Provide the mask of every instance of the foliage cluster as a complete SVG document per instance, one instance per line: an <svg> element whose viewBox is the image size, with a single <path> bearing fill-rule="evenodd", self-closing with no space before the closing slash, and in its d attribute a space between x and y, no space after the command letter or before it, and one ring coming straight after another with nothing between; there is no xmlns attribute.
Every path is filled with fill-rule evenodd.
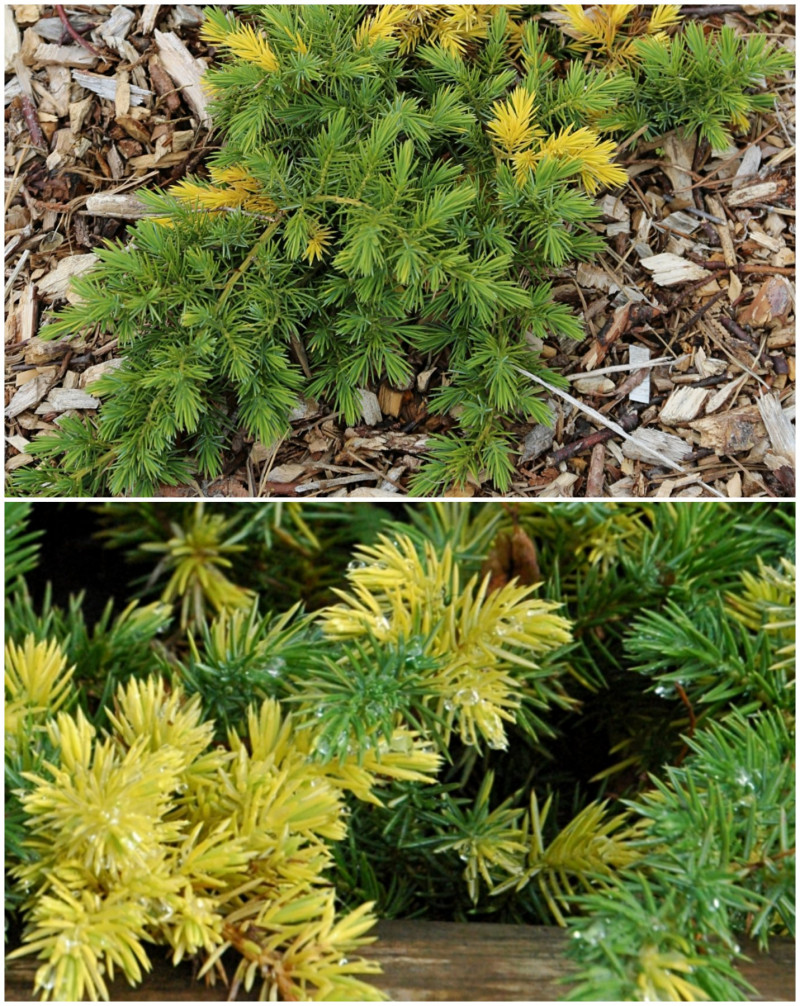
<svg viewBox="0 0 800 1006"><path fill-rule="evenodd" d="M44 994L79 988L103 995L101 964L139 980L145 938L200 957L212 976L226 947L239 952L234 981L263 982L265 995L367 998L360 962L326 950L339 936L354 949L367 927L367 904L381 917L475 918L568 925L580 971L571 995L582 1000L741 999L748 989L732 966L744 938L794 932L794 513L789 506L709 504L418 505L403 516L366 504L354 523L346 505L242 506L111 503L101 507L103 541L151 565L141 591L161 590L161 601L133 601L89 633L76 604L37 607L20 579L7 602L7 906L25 917L25 951L39 951ZM303 569L305 548L324 556L329 538L339 556L352 547L353 558L306 612L285 602L272 614L267 568L284 551ZM201 566L218 570L221 553L230 559L221 606L215 578L198 576ZM125 922L110 930L102 922L113 909Z"/></svg>
<svg viewBox="0 0 800 1006"><path fill-rule="evenodd" d="M152 494L158 486L221 473L223 452L237 430L268 445L284 435L299 393L325 397L349 425L361 417L360 390L382 382L406 387L418 362L435 363L446 377L431 398L430 409L457 419L459 434L432 436L428 460L411 488L428 496L482 474L506 489L513 471L512 422L549 422L548 408L524 371L558 383L535 349L546 336L581 338L581 324L568 308L552 299L548 275L571 261L589 259L601 249L595 192L625 183L625 171L613 161L615 141L682 126L718 143L773 100L754 85L791 67L791 56L758 36L741 40L729 29L710 37L692 23L673 38L678 8L658 5L648 16L632 4L553 8L565 35L520 5L382 5L372 14L359 5L246 5L236 14L208 9L202 35L217 47L218 60L205 77L223 146L209 160L206 174L145 198L159 216L135 224L129 245L101 248L96 270L73 285L78 300L43 330L52 339L99 327L115 335L124 351L124 365L92 386L104 403L97 424L69 417L32 447L43 464L16 473L17 492L65 496Z"/></svg>

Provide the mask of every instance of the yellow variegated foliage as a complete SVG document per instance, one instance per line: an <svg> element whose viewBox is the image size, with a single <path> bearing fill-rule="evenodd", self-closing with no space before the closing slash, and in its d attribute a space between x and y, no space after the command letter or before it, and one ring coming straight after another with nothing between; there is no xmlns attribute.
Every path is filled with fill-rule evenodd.
<svg viewBox="0 0 800 1006"><path fill-rule="evenodd" d="M757 633L762 628L775 639L778 661L773 665L774 669L794 667L796 643L796 571L795 564L786 559L782 560L781 568L766 567L758 557L758 575L743 571L741 577L743 588L739 594L729 593L726 597L728 612L749 629Z"/></svg>
<svg viewBox="0 0 800 1006"><path fill-rule="evenodd" d="M232 56L255 64L270 72L276 72L279 68L279 63L267 40L250 26L239 21L231 22L223 16L207 17L200 30L201 37L205 40L225 47Z"/></svg>
<svg viewBox="0 0 800 1006"><path fill-rule="evenodd" d="M564 33L575 41L575 47L581 50L591 49L604 54L613 62L620 63L636 58L635 39L645 36L664 38L667 28L675 26L681 19L680 5L599 4L588 6L577 4L556 5L550 16L561 28Z"/></svg>
<svg viewBox="0 0 800 1006"><path fill-rule="evenodd" d="M235 165L224 168L209 167L210 183L185 179L170 187L169 194L188 204L196 205L203 209L214 211L241 209L249 212L267 215L274 213L278 209L274 201L262 195L260 185L243 166Z"/></svg>
<svg viewBox="0 0 800 1006"><path fill-rule="evenodd" d="M233 583L222 570L233 566L228 556L243 551L245 546L225 541L225 536L230 524L222 514L206 515L201 503L196 505L192 520L185 526L175 523L171 525L173 537L165 542L147 542L141 545L142 550L163 555L159 566L173 573L162 595L162 600L167 603L181 602L181 626L185 627L191 621L201 622L207 605L217 612L250 606L254 593Z"/></svg>
<svg viewBox="0 0 800 1006"><path fill-rule="evenodd" d="M534 587L521 587L514 581L496 591L488 593L489 576L481 580L475 575L464 585L449 546L438 556L430 542L421 557L411 540L404 536L394 542L382 536L376 546L358 546L356 568L349 570L350 592L336 591L343 603L324 609L321 615L323 629L329 637L344 639L371 635L380 642L393 643L414 638L424 640L424 654L437 659L438 669L429 683L438 696L436 712L446 720L448 733L455 724L464 743L475 745L483 738L491 748L505 748L508 743L503 722L513 722L521 701L520 675L540 668L534 659L571 640L568 621L553 612L559 604L533 598Z"/></svg>
<svg viewBox="0 0 800 1006"><path fill-rule="evenodd" d="M377 13L358 26L357 41L371 43L378 39L397 39L400 53L408 53L424 42L435 44L454 55L461 55L471 43L486 39L492 18L502 9L509 17L509 33L511 49L518 48L522 30L513 17L522 10L522 5L481 5L469 4L447 5L418 5L384 4L379 6Z"/></svg>
<svg viewBox="0 0 800 1006"><path fill-rule="evenodd" d="M32 788L20 794L29 823L29 846L36 856L13 869L19 886L30 893L24 945L11 956L37 952L41 961L35 981L42 998L63 1001L109 998L107 982L117 967L134 984L149 967L144 941L169 945L173 962L202 953L210 982L225 971L219 957L231 946L242 956L233 978L235 985L260 983L261 999L316 1000L375 1000L383 996L355 976L378 971L377 965L346 956L371 939L364 935L373 923L369 903L337 919L333 891L324 876L332 857L326 841L345 837L344 780L336 777L346 766L322 767L309 757L310 737L298 737L275 699L249 710L247 740L230 733L230 749L211 747L213 723L202 723L199 701L186 701L181 689L154 678L117 688L111 733L101 738L80 710L74 717L62 712L47 725L59 760L25 776ZM360 765L356 782L366 792L375 781L366 764ZM407 766L418 765L418 757L400 752Z"/></svg>
<svg viewBox="0 0 800 1006"><path fill-rule="evenodd" d="M23 756L33 748L32 730L41 728L43 723L61 709L71 695L74 667L66 668L67 659L56 641L38 641L29 633L21 647L9 639L5 649L5 750Z"/></svg>

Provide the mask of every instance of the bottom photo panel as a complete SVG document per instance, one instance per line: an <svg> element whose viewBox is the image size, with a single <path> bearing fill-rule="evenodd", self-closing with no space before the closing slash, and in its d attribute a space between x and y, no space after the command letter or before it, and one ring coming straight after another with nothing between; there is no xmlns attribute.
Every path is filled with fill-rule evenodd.
<svg viewBox="0 0 800 1006"><path fill-rule="evenodd" d="M795 506L761 502L553 503L213 502L5 503L5 1001L680 1001L795 1000Z"/></svg>

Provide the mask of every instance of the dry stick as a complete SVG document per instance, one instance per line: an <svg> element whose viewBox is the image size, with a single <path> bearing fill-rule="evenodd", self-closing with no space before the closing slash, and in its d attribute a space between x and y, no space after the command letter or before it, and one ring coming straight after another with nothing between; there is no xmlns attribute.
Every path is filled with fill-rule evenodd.
<svg viewBox="0 0 800 1006"><path fill-rule="evenodd" d="M536 375L520 367L515 367L516 370L550 392L566 400L575 408L591 417L597 422L616 433L626 440L636 443L635 439L619 424L609 419L593 408L586 405L565 391L545 381ZM672 469L684 475L691 474L670 458L656 449L648 447L647 453ZM711 494L721 498L726 498L724 494L708 485L698 478L699 483L705 487Z"/></svg>
<svg viewBox="0 0 800 1006"><path fill-rule="evenodd" d="M604 429L591 434L556 451L552 456L553 464L558 464L563 461L590 448L594 448L605 443L614 436L614 430ZM620 424L624 429L631 431L636 428L639 417L636 412L627 413L620 418Z"/></svg>
<svg viewBox="0 0 800 1006"><path fill-rule="evenodd" d="M678 331L676 335L680 336L690 329L699 319L703 317L710 308L718 302L721 298L727 294L727 289L722 289L709 300L684 323Z"/></svg>
<svg viewBox="0 0 800 1006"><path fill-rule="evenodd" d="M24 117L29 130L30 135L33 147L47 151L48 147L38 119L36 109L31 98L27 95L23 94L21 97L21 105Z"/></svg>
<svg viewBox="0 0 800 1006"><path fill-rule="evenodd" d="M103 58L101 53L95 48L74 29L69 20L63 5L55 5L55 9L61 21L69 35L82 46L99 58Z"/></svg>

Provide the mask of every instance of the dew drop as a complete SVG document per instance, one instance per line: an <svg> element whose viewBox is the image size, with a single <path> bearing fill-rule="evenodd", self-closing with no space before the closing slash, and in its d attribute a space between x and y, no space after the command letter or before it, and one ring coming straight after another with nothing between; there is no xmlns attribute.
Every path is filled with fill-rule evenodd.
<svg viewBox="0 0 800 1006"><path fill-rule="evenodd" d="M347 570L352 572L358 570L362 569L366 567L367 563L361 560L351 560L347 565Z"/></svg>
<svg viewBox="0 0 800 1006"><path fill-rule="evenodd" d="M275 657L265 668L266 672L270 677L277 678L282 674L286 666L286 661L280 657Z"/></svg>

